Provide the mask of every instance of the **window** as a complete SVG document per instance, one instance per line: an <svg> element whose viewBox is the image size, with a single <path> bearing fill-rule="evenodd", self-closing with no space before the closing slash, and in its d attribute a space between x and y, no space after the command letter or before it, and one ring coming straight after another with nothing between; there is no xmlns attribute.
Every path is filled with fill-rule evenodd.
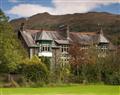
<svg viewBox="0 0 120 95"><path fill-rule="evenodd" d="M68 45L62 45L61 48L61 52L68 52Z"/></svg>
<svg viewBox="0 0 120 95"><path fill-rule="evenodd" d="M51 46L48 44L43 44L40 46L41 48L40 47L41 51L51 51Z"/></svg>

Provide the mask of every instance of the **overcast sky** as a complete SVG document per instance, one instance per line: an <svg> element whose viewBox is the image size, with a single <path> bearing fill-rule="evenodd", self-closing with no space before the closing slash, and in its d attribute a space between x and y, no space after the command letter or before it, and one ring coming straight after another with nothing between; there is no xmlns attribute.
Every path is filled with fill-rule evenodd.
<svg viewBox="0 0 120 95"><path fill-rule="evenodd" d="M60 15L67 14L80 13L84 13L92 11L101 12L107 12L115 14L120 14L120 0L0 0L0 7L10 18L11 19L22 17L28 17L33 15L39 13L47 12L53 15Z"/></svg>

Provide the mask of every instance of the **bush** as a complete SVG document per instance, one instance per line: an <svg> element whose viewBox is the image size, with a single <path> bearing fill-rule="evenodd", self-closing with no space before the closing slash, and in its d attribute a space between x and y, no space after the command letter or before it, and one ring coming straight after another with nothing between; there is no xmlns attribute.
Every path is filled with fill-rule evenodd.
<svg viewBox="0 0 120 95"><path fill-rule="evenodd" d="M120 67L120 62L119 55L116 54L112 54L107 57L106 58L104 61L102 71L102 82L103 80L105 84L111 84L116 85L120 85L120 69L119 71Z"/></svg>
<svg viewBox="0 0 120 95"><path fill-rule="evenodd" d="M36 56L35 56L31 59L27 59L23 61L20 65L19 70L21 74L22 72L22 75L26 78L29 83L29 81L38 82L47 82L48 76L48 70L45 64L41 62L41 60Z"/></svg>
<svg viewBox="0 0 120 95"><path fill-rule="evenodd" d="M76 63L74 62L76 61L73 61L74 66L73 64L72 66L71 64L71 70L72 76L70 77L72 77L70 81L72 82L79 83L103 83L108 84L119 85L120 83L120 60L119 55L120 57L120 51L108 52L107 51L107 56L105 57L96 57L98 56L96 52L92 50L91 51L90 53L89 51L87 56L84 56L84 60L80 60ZM83 54L76 56L76 58L80 58L78 57L82 55ZM76 66L75 63L76 65L77 63L77 68Z"/></svg>

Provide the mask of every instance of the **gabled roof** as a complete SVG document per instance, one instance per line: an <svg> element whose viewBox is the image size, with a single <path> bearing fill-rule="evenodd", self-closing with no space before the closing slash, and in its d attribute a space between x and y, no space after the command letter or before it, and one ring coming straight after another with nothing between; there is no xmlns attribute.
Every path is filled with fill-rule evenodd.
<svg viewBox="0 0 120 95"><path fill-rule="evenodd" d="M107 40L108 39L103 36L105 35L100 34L99 39L99 41L97 42L102 43L109 43L109 41Z"/></svg>
<svg viewBox="0 0 120 95"><path fill-rule="evenodd" d="M76 42L82 44L87 44L98 43L96 42L97 40L97 34L94 32L72 32L71 31L70 36L72 42Z"/></svg>
<svg viewBox="0 0 120 95"><path fill-rule="evenodd" d="M55 40L56 43L61 44L69 44L69 41L67 40Z"/></svg>
<svg viewBox="0 0 120 95"><path fill-rule="evenodd" d="M28 47L37 47L37 44L36 46L35 42L32 37L28 32L24 31L20 31L21 34L26 43Z"/></svg>
<svg viewBox="0 0 120 95"><path fill-rule="evenodd" d="M47 32L43 30L42 32L37 32L36 35L35 40L52 40L51 36L46 33Z"/></svg>
<svg viewBox="0 0 120 95"><path fill-rule="evenodd" d="M105 36L104 36L102 28L101 28L99 36L98 43L109 43L109 42Z"/></svg>
<svg viewBox="0 0 120 95"><path fill-rule="evenodd" d="M51 40L53 42L54 40L53 46L55 46L55 43L60 44L66 44L75 43L73 42L79 43L85 45L95 44L104 43L110 43L108 39L103 35L102 30L99 34L95 32L70 32L70 40L68 41L64 36L60 35L59 31L54 31L42 30L44 31L38 30L33 31L35 30L24 30L26 31L22 31L21 33L25 41L29 47L32 46L36 46L38 45L34 42L37 40Z"/></svg>

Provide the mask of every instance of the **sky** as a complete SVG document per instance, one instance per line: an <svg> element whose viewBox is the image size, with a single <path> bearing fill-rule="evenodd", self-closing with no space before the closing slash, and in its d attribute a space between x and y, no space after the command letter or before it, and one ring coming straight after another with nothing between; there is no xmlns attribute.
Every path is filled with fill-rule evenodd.
<svg viewBox="0 0 120 95"><path fill-rule="evenodd" d="M115 14L119 14L120 16L120 0L0 0L0 7L4 12L6 15L10 17L10 19L14 19L22 17L29 17L36 14L40 13L47 12L52 15L59 15L70 14L79 13L94 12L92 11L97 12L107 12Z"/></svg>

